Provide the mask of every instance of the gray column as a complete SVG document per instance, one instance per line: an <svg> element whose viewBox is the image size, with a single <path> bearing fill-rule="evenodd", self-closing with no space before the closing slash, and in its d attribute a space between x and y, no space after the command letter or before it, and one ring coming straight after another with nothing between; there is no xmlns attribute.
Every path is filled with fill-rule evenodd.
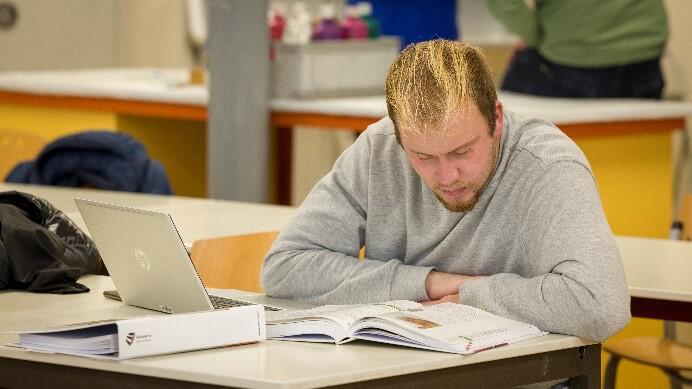
<svg viewBox="0 0 692 389"><path fill-rule="evenodd" d="M269 74L269 41L267 23L267 0L209 0L209 11L208 64L210 73L207 138L207 180L209 197L214 198L258 202L267 202L267 174L269 136L268 130Z"/></svg>

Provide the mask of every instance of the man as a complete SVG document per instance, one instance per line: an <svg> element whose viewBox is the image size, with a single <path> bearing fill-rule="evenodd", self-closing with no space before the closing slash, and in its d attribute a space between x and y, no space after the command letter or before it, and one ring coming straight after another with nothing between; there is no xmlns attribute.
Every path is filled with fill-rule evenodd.
<svg viewBox="0 0 692 389"><path fill-rule="evenodd" d="M451 301L471 305L497 314L531 323L546 331L570 334L601 342L629 322L629 297L614 240L603 214L595 182L588 163L578 147L554 126L539 120L524 120L504 113L502 102L498 101L492 77L481 53L475 48L456 41L436 40L408 46L390 67L385 86L389 116L370 126L337 161L332 171L317 184L269 252L262 271L262 284L267 295L310 301L314 303L358 303L402 299L432 303ZM360 247L365 247L364 259L358 260Z"/></svg>

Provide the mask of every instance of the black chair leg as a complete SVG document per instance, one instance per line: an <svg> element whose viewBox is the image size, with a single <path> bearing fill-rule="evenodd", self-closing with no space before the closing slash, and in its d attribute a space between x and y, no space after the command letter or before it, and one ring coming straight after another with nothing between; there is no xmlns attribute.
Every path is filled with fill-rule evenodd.
<svg viewBox="0 0 692 389"><path fill-rule="evenodd" d="M682 389L684 385L692 385L692 379L684 377L678 371L668 370L663 369L670 381L670 389Z"/></svg>
<svg viewBox="0 0 692 389"><path fill-rule="evenodd" d="M611 355L609 359L605 370L604 385L604 389L615 389L615 383L617 368L620 361L620 356Z"/></svg>

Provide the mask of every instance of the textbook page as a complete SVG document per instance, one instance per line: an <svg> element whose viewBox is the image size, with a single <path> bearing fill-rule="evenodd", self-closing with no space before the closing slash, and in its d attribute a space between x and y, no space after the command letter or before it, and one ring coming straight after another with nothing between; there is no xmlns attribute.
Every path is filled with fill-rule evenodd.
<svg viewBox="0 0 692 389"><path fill-rule="evenodd" d="M420 303L404 300L398 300L380 303L351 305L328 305L300 311L285 311L267 312L267 338L275 338L287 340L321 342L335 342L340 343L349 340L351 334L349 327L358 320L364 318L390 312L396 312L424 308Z"/></svg>
<svg viewBox="0 0 692 389"><path fill-rule="evenodd" d="M365 318L354 324L352 328L354 338L395 344L463 354L469 354L548 334L532 325L505 318L470 306L452 303L446 303L427 307L421 310L385 313L374 317Z"/></svg>

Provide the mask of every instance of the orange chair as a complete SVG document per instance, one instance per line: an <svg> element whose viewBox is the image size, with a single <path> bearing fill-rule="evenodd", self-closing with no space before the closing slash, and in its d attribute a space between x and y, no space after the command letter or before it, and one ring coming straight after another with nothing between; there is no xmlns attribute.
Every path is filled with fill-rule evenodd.
<svg viewBox="0 0 692 389"><path fill-rule="evenodd" d="M603 346L603 350L611 354L606 367L604 382L604 389L611 389L615 388L616 370L621 359L626 359L635 362L659 368L670 378L671 388L678 389L685 385L692 385L692 379L684 377L681 372L692 372L692 347L677 342L667 337L662 338L652 337L631 337L625 339L606 342ZM683 226L681 239L692 241L692 195L687 195L683 201L680 218ZM672 326L674 322L666 322L666 327Z"/></svg>
<svg viewBox="0 0 692 389"><path fill-rule="evenodd" d="M191 251L191 256L198 273L206 287L213 288L229 288L254 292L262 292L260 284L260 273L264 257L278 234L278 231L257 233L200 240L194 242Z"/></svg>
<svg viewBox="0 0 692 389"><path fill-rule="evenodd" d="M9 173L18 163L29 160L35 159L46 144L48 142L38 135L29 132L10 130L0 130L0 178L4 180Z"/></svg>

